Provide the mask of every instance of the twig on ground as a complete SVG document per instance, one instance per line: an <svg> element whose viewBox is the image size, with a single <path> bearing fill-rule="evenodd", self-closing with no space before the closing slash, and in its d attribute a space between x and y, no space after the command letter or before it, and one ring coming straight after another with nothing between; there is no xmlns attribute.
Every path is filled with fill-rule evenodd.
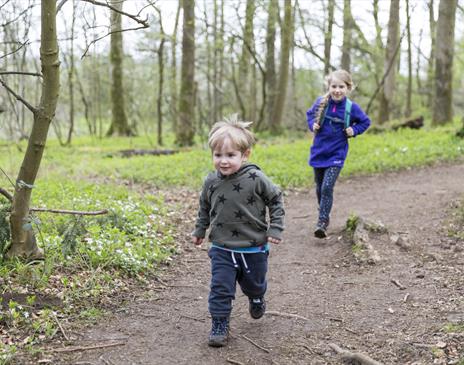
<svg viewBox="0 0 464 365"><path fill-rule="evenodd" d="M241 337L248 341L255 346L260 349L267 353L268 353L271 351L261 346L251 339L244 335L240 335L240 337Z"/></svg>
<svg viewBox="0 0 464 365"><path fill-rule="evenodd" d="M347 350L344 350L337 345L332 343L328 345L338 354L341 355L342 360L345 361L356 361L362 365L381 365L383 364L374 360L368 356L360 353L354 353Z"/></svg>
<svg viewBox="0 0 464 365"><path fill-rule="evenodd" d="M71 341L70 340L63 328L56 315L52 311L52 315L60 330L64 337L67 341Z"/></svg>
<svg viewBox="0 0 464 365"><path fill-rule="evenodd" d="M401 290L403 290L407 288L398 281L399 280L391 279L391 282Z"/></svg>
<svg viewBox="0 0 464 365"><path fill-rule="evenodd" d="M329 317L328 319L331 321L339 322L343 322L343 319L339 318Z"/></svg>
<svg viewBox="0 0 464 365"><path fill-rule="evenodd" d="M274 311L267 311L266 314L269 315L280 316L284 317L300 319L310 322L310 319L307 318L296 314L287 313Z"/></svg>
<svg viewBox="0 0 464 365"><path fill-rule="evenodd" d="M203 318L197 318L183 314L181 314L180 317L182 317L194 320L195 321L203 322L206 320Z"/></svg>
<svg viewBox="0 0 464 365"><path fill-rule="evenodd" d="M64 353L68 352L83 351L91 350L95 349L111 347L119 346L123 346L127 343L123 342L117 342L119 343L105 344L85 347L79 346L71 346L62 348L50 349L49 349L45 351L51 352Z"/></svg>
<svg viewBox="0 0 464 365"><path fill-rule="evenodd" d="M227 357L226 361L232 364L239 365L244 365L244 364L238 361L228 358Z"/></svg>
<svg viewBox="0 0 464 365"><path fill-rule="evenodd" d="M97 211L84 211L66 210L58 209L38 208L30 208L30 211L39 212L45 212L62 214L83 215L100 215L107 214L109 210L105 209Z"/></svg>
<svg viewBox="0 0 464 365"><path fill-rule="evenodd" d="M403 302L407 302L408 298L409 300L410 294L411 293L407 293L404 298L403 301Z"/></svg>

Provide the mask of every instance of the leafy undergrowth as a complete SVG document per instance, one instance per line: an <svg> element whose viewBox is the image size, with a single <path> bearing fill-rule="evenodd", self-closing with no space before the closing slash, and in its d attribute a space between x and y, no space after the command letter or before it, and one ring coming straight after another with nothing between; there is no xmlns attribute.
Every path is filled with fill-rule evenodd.
<svg viewBox="0 0 464 365"><path fill-rule="evenodd" d="M171 214L167 209L163 198L147 194L142 197L124 187L73 183L50 180L42 181L36 188L32 206L37 207L62 208L88 212L109 209L107 214L91 216L37 213L31 216L30 222L40 247L45 251L45 260L27 263L16 260L3 260L0 267L0 283L2 290L0 297L0 364L14 363L17 352L28 353L32 356L40 349L40 343L65 335L59 323L77 322L95 319L111 308L128 299L133 289L147 284L161 266L165 266L176 251L175 238ZM5 201L0 211L0 241L9 241L9 232L5 223L8 217L8 205Z"/></svg>
<svg viewBox="0 0 464 365"><path fill-rule="evenodd" d="M87 211L110 210L106 215L87 216L40 213L31 215L29 224L45 254L45 260L26 264L19 261L2 261L0 268L0 284L2 288L0 300L0 364L15 363L15 352L28 352L32 357L43 342L66 337L60 325L95 319L125 300L134 289L149 285L150 278L172 258L182 229L179 225L174 226L176 209L168 208L162 197L148 194L137 194L136 190L167 188L177 191L176 203L185 207L187 198L177 193L184 187L199 189L205 174L212 169L210 154L205 146L182 150L173 155L124 158L117 153L121 148L152 148L143 137L129 139L75 140L73 147L62 148L53 140L48 144L39 175L32 193L32 206ZM351 140L348 161L341 176L376 173L424 165L439 161L452 161L462 158L464 151L464 140L457 138L453 132L454 125L432 130L402 130L379 135L369 134ZM309 137L295 136L283 138L260 139L253 151L251 161L257 163L282 188L307 188L313 183L312 171L307 165L310 143ZM4 175L16 176L23 152L11 145L1 147L0 164L2 171L0 187L6 188L14 178L6 179ZM8 204L0 195L0 248L2 253L9 241L8 222ZM454 223L454 234L462 234L462 227Z"/></svg>

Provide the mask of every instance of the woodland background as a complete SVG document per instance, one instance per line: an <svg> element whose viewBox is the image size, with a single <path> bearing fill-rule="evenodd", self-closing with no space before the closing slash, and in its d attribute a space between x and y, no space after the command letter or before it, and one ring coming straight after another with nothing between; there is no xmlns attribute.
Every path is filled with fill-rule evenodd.
<svg viewBox="0 0 464 365"><path fill-rule="evenodd" d="M251 122L259 140L251 158L283 189L308 189L312 183L312 172L307 165L309 144L305 112L324 90L324 76L334 69L343 67L352 73L356 88L351 96L370 116L373 123L368 133L350 143L350 162L342 171L342 177L410 168L440 161L461 160L464 151L463 98L464 49L462 0L265 0L202 1L96 0L4 0L0 2L0 280L2 287L0 322L1 361L9 362L23 349L34 355L40 342L54 339L64 332L60 323L99 318L110 301L116 305L134 285L148 285L147 278L172 261L186 235L175 213L196 195L206 173L212 168L206 144L207 132L213 123L233 113ZM413 120L417 129L398 128L401 123ZM462 223L449 233L462 238ZM464 212L461 207L458 215L464 223Z"/></svg>

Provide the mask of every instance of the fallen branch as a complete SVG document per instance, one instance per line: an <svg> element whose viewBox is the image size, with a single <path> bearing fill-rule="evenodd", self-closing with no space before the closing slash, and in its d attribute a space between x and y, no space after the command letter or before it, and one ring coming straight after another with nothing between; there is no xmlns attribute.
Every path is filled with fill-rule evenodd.
<svg viewBox="0 0 464 365"><path fill-rule="evenodd" d="M119 343L106 344L91 346L86 347L78 346L71 346L62 348L52 349L47 350L47 351L52 352L62 353L80 351L86 351L96 349L112 347L118 346L122 346L126 344L125 342L117 342Z"/></svg>
<svg viewBox="0 0 464 365"><path fill-rule="evenodd" d="M38 208L30 208L30 211L39 212L45 212L63 214L84 215L100 215L107 214L109 209L105 209L97 211L85 211L65 210L58 209Z"/></svg>
<svg viewBox="0 0 464 365"><path fill-rule="evenodd" d="M391 282L401 290L405 290L407 288L401 284L398 280L392 279Z"/></svg>
<svg viewBox="0 0 464 365"><path fill-rule="evenodd" d="M59 328L65 339L68 341L70 340L63 328L56 315L52 312L53 317Z"/></svg>
<svg viewBox="0 0 464 365"><path fill-rule="evenodd" d="M266 311L266 314L269 315L280 316L289 318L293 318L300 319L310 322L310 319L307 318L296 314L286 313L282 312L270 311Z"/></svg>
<svg viewBox="0 0 464 365"><path fill-rule="evenodd" d="M228 358L227 357L226 361L232 364L239 365L244 365L244 364L238 361Z"/></svg>
<svg viewBox="0 0 464 365"><path fill-rule="evenodd" d="M261 346L251 339L244 335L240 335L240 337L241 337L248 341L255 346L260 349L267 353L271 352L270 351L270 350Z"/></svg>
<svg viewBox="0 0 464 365"><path fill-rule="evenodd" d="M350 361L356 363L354 364L367 365L381 365L383 364L372 359L368 356L360 353L354 353L347 350L344 350L335 344L332 343L328 345L336 352L336 353L340 355L342 360L345 361Z"/></svg>

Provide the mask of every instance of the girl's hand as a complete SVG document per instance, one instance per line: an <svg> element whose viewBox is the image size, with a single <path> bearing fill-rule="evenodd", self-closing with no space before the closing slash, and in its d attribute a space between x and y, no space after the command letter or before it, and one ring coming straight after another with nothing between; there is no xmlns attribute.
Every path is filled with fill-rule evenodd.
<svg viewBox="0 0 464 365"><path fill-rule="evenodd" d="M196 246L197 244L197 246L202 244L204 240L204 238L193 236L192 237L192 241Z"/></svg>
<svg viewBox="0 0 464 365"><path fill-rule="evenodd" d="M316 132L320 129L320 125L318 123L314 122L313 127L313 131Z"/></svg>
<svg viewBox="0 0 464 365"><path fill-rule="evenodd" d="M269 237L267 238L268 242L269 242L273 244L279 244L281 241L282 240L277 238L271 237Z"/></svg>
<svg viewBox="0 0 464 365"><path fill-rule="evenodd" d="M348 138L349 137L353 137L354 135L354 131L352 127L347 127L349 128L346 128L345 132Z"/></svg>

